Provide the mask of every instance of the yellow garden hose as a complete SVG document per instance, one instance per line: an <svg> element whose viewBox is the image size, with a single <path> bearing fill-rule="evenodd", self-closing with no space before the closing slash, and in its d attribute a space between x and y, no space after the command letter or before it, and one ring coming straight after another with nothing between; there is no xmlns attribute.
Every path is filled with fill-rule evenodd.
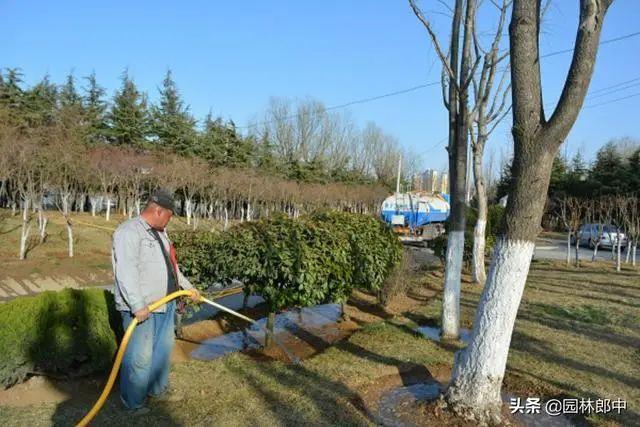
<svg viewBox="0 0 640 427"><path fill-rule="evenodd" d="M125 332L119 348L111 371L106 385L97 401L87 414L76 426L87 426L103 406L114 385L126 348L133 332L138 323L137 318L134 318ZM168 295L148 306L149 312L152 312L161 306L178 297L191 295L191 291L187 290L179 290Z"/></svg>
<svg viewBox="0 0 640 427"><path fill-rule="evenodd" d="M118 374L119 369L127 346L133 332L139 321L135 317L131 322L124 334L111 371L107 382L101 394L95 404L87 414L76 426L83 427L88 425L98 413L104 404L112 389ZM206 303L231 314L257 326L264 330L265 334L270 334L275 342L284 352L291 361L295 364L299 363L298 359L286 349L272 333L263 326L252 319L226 307L201 296L199 301ZM191 291L187 290L181 290L172 293L149 305L148 310L152 312L161 306L178 297L183 296L191 296Z"/></svg>

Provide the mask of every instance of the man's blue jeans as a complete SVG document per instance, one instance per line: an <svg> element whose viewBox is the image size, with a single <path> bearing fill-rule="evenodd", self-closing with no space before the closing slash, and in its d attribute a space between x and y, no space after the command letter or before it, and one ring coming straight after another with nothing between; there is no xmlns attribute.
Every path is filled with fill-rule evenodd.
<svg viewBox="0 0 640 427"><path fill-rule="evenodd" d="M136 409L142 407L147 395L157 396L166 391L168 384L168 379L170 367L170 358L174 341L174 328L175 300L166 304L166 313L150 313L149 318L136 326L124 355L120 371L120 390L121 398L126 407L130 409ZM124 330L128 327L135 316L130 312L121 311Z"/></svg>

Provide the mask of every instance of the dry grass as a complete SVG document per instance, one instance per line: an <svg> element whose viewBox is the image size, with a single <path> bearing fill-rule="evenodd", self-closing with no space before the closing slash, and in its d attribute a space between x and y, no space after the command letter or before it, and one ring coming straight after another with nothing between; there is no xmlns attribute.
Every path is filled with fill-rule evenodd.
<svg viewBox="0 0 640 427"><path fill-rule="evenodd" d="M386 320L364 326L350 337L296 366L237 354L210 362L192 361L174 365L171 376L173 387L189 396L184 402L154 406L154 412L146 418L134 420L121 411L117 398L113 396L96 420L96 425L369 425L376 422L365 409L372 405L364 391L376 387L384 387L389 376L421 370L425 378L447 370L459 346L429 341L415 334L412 328L418 324L438 325L440 298L430 296L441 291L441 270L417 271L412 288L414 296L424 303ZM629 409L622 414L587 418L588 423L634 425L640 417L640 274L630 269L616 275L610 265L600 264L575 270L552 262L534 262L514 331L504 388L515 395L546 398L556 396L626 399ZM80 418L90 406L95 395L75 396L62 404L20 408L0 408L0 417L5 425L67 425ZM463 326L470 327L480 291L479 287L465 282L462 295Z"/></svg>
<svg viewBox="0 0 640 427"><path fill-rule="evenodd" d="M44 243L39 243L36 215L32 215L30 236L28 246L27 259L21 261L18 257L22 219L21 215L12 216L10 210L0 209L0 256L3 261L0 271L0 290L5 290L0 295L0 300L12 295L12 289L8 284L18 285L27 295L45 289L56 290L65 286L88 286L109 284L112 279L110 255L112 233L119 223L127 219L119 214L114 214L108 223L103 216L92 217L89 213L73 214L71 218L74 223L74 258L68 258L68 245L66 225L61 214L56 211L47 211L46 215L49 221L47 227L47 237ZM182 230L188 228L184 218L174 217L169 226L169 230ZM200 221L199 228L217 227L218 224L207 221Z"/></svg>

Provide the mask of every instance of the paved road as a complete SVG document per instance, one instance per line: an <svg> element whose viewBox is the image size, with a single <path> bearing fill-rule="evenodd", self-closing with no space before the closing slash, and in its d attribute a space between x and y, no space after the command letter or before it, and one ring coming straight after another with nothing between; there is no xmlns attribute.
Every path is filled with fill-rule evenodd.
<svg viewBox="0 0 640 427"><path fill-rule="evenodd" d="M551 259L566 260L566 240L544 239L539 239L536 243L534 258ZM599 248L596 260L600 261L604 260L608 261L612 260L611 248ZM590 261L592 258L593 250L586 247L581 247L579 250L580 259ZM571 256L572 262L575 258L575 247L572 247ZM622 254L623 263L626 258L626 253L623 249ZM636 253L636 262L640 262L640 257L638 253Z"/></svg>

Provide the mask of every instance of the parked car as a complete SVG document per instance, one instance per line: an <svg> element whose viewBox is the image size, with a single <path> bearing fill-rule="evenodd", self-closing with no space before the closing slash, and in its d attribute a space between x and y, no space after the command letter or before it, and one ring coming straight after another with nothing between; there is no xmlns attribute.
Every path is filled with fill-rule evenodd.
<svg viewBox="0 0 640 427"><path fill-rule="evenodd" d="M610 248L618 244L618 239L621 238L621 247L626 247L628 243L628 238L621 229L614 225L594 224L583 224L579 229L577 235L579 239L579 245L594 248L599 238L599 246L605 248ZM572 244L575 244L575 235L572 239Z"/></svg>

